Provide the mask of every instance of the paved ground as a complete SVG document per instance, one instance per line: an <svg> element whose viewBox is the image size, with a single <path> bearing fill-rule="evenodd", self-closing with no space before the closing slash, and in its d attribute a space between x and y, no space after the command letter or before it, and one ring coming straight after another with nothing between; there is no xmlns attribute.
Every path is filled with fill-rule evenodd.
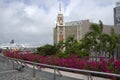
<svg viewBox="0 0 120 80"><path fill-rule="evenodd" d="M28 67L29 66L25 66L24 70L22 71L18 71L14 69L13 70L13 66L12 62L1 57L0 58L0 80L74 80L79 80L81 79L77 79L64 76L57 75L56 78L56 79L55 78L54 74L52 73L47 72L45 71L35 70L35 77L33 77L33 69ZM15 63L15 68L20 67L20 65L16 64Z"/></svg>
<svg viewBox="0 0 120 80"><path fill-rule="evenodd" d="M61 76L57 74L58 75L54 76L54 71L53 69L43 68L42 69L42 70L35 69L31 68L34 66L30 65L25 65L24 69L21 71L16 70L16 68L20 67L21 65L17 63L14 64L14 69L13 66L13 62L7 59L6 59L0 55L0 80L91 80L87 78L89 77L85 75L72 73L64 71L60 71L60 73L63 75ZM109 80L111 79L107 79L98 77L92 77L92 80ZM33 71L34 69L35 71L35 76L34 78Z"/></svg>

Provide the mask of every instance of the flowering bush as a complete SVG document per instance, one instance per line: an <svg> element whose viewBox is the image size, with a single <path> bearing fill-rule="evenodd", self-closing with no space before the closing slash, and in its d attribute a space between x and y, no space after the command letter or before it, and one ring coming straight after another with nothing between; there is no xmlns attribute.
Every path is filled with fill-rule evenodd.
<svg viewBox="0 0 120 80"><path fill-rule="evenodd" d="M100 65L103 72L109 72L108 66L107 65L107 61L105 61L105 59L101 57L100 60Z"/></svg>
<svg viewBox="0 0 120 80"><path fill-rule="evenodd" d="M120 60L116 61L112 58L107 61L103 58L102 59L101 57L99 62L97 61L89 61L89 58L88 57L84 58L80 58L76 55L75 54L73 55L69 58L63 58L51 56L42 56L38 54L32 54L28 52L27 51L24 55L23 52L16 52L4 51L3 53L5 56L14 58L26 60L31 61L42 63L47 64L60 66L72 68L83 69L85 69L99 71L112 73L116 73L120 74Z"/></svg>
<svg viewBox="0 0 120 80"><path fill-rule="evenodd" d="M98 71L100 71L100 62L94 61L89 61L88 64L88 69Z"/></svg>

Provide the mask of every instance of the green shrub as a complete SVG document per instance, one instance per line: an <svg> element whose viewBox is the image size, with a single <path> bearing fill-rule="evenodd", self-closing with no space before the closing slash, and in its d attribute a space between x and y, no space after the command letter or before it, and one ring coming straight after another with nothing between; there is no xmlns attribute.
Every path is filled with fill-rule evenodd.
<svg viewBox="0 0 120 80"><path fill-rule="evenodd" d="M71 54L64 53L60 52L59 54L58 52L58 56L61 58L70 58L71 56Z"/></svg>
<svg viewBox="0 0 120 80"><path fill-rule="evenodd" d="M79 48L75 47L71 47L64 52L67 54L75 54L80 57L90 56L88 55L91 54L87 51L81 51Z"/></svg>
<svg viewBox="0 0 120 80"><path fill-rule="evenodd" d="M36 52L35 53L35 54L39 54L44 56L56 54L57 50L58 49L54 46L50 45L47 44L47 45L40 47L38 47Z"/></svg>
<svg viewBox="0 0 120 80"><path fill-rule="evenodd" d="M89 55L90 53L86 51L80 51L77 53L73 53L79 56L80 57L90 56Z"/></svg>

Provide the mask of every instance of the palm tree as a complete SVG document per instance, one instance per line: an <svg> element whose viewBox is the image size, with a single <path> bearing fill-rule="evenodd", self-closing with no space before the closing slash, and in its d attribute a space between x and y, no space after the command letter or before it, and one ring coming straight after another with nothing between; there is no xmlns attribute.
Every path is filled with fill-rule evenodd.
<svg viewBox="0 0 120 80"><path fill-rule="evenodd" d="M65 51L69 52L69 48L70 49L74 46L76 46L77 42L77 40L73 37L75 36L69 36L65 41L61 41L57 44L55 45L57 48L59 53L59 51L62 51L64 54Z"/></svg>
<svg viewBox="0 0 120 80"><path fill-rule="evenodd" d="M108 34L102 33L99 38L100 42L98 46L99 46L102 51L107 51L108 44L109 42L109 38L110 36Z"/></svg>
<svg viewBox="0 0 120 80"><path fill-rule="evenodd" d="M82 50L90 51L91 47L97 42L95 41L90 37L92 36L86 36L88 37L84 37L81 41L82 42L79 48Z"/></svg>
<svg viewBox="0 0 120 80"><path fill-rule="evenodd" d="M120 44L120 36L115 32L113 28L111 28L111 30L109 40L109 44L108 51L112 54L113 58L115 54L114 53L115 48Z"/></svg>
<svg viewBox="0 0 120 80"><path fill-rule="evenodd" d="M108 34L103 34L103 25L102 21L99 21L99 24L91 24L90 27L90 31L89 32L85 34L85 39L89 39L91 42L90 41L91 47L95 46L96 50L101 48L101 45L102 37L107 35Z"/></svg>
<svg viewBox="0 0 120 80"><path fill-rule="evenodd" d="M73 37L75 36L70 36L66 39L65 44L66 49L70 49L68 48L70 47L78 41Z"/></svg>
<svg viewBox="0 0 120 80"><path fill-rule="evenodd" d="M109 38L109 35L104 33L103 32L103 25L102 21L99 21L99 24L91 24L89 30L90 28L90 31L86 33L84 38L83 39L83 43L85 44L86 48L90 50L91 49L95 51L99 52L98 57L101 53L102 56L104 51L105 53L107 50Z"/></svg>

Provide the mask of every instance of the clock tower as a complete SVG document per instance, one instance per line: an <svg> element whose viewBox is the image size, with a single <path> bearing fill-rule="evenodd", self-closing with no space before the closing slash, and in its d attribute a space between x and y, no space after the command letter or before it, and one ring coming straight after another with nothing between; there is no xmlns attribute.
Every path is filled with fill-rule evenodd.
<svg viewBox="0 0 120 80"><path fill-rule="evenodd" d="M64 41L65 39L65 29L64 22L64 18L63 14L61 10L61 4L59 4L59 11L57 17L57 21L56 25L57 31L57 43L61 42L59 41Z"/></svg>

